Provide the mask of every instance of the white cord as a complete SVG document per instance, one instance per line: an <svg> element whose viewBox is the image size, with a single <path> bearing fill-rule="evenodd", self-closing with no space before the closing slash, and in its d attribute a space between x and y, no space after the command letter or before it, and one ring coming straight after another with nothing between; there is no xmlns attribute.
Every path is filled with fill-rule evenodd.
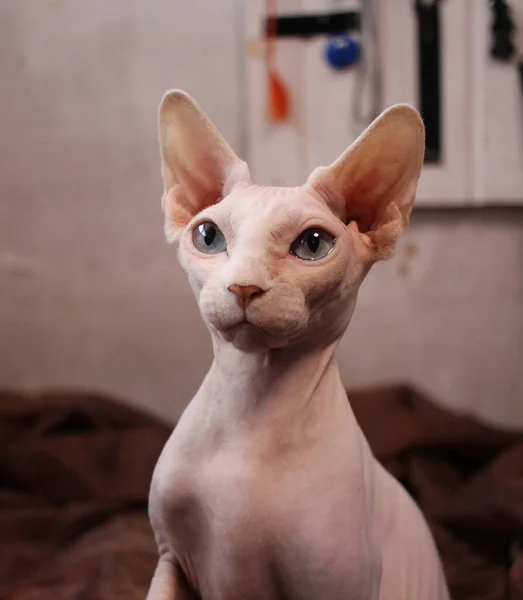
<svg viewBox="0 0 523 600"><path fill-rule="evenodd" d="M360 63L357 69L352 102L352 121L354 125L356 135L360 134L379 114L382 108L382 79L379 46L379 37L375 0L360 0L361 11L362 45ZM365 85L367 81L370 85L370 108L366 115L363 110Z"/></svg>

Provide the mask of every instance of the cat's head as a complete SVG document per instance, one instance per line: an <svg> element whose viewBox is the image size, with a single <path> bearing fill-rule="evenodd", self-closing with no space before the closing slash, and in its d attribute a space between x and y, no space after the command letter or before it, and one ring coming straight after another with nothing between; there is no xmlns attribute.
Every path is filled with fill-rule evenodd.
<svg viewBox="0 0 523 600"><path fill-rule="evenodd" d="M164 96L159 110L159 132L165 193L162 201L166 219L165 230L169 241L179 241L179 256L196 296L203 318L213 334L246 352L260 352L299 343L319 344L332 342L342 335L352 315L359 285L373 263L392 254L397 239L407 228L424 156L424 127L418 112L406 105L398 105L386 110L332 165L314 170L305 184L296 188L260 187L252 183L247 165L239 159L193 99L181 91L171 91Z"/></svg>

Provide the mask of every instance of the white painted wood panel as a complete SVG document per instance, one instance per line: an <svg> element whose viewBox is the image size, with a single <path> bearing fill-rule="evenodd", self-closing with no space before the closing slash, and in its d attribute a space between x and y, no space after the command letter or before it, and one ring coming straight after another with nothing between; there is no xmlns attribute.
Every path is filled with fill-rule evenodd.
<svg viewBox="0 0 523 600"><path fill-rule="evenodd" d="M460 0L448 0L440 4L442 113L442 138L443 150L441 164L428 164L424 166L418 189L417 205L462 205L470 202L471 184L469 149L470 145L467 101L469 97L468 37L470 32L467 2ZM379 15L384 93L383 108L403 101L418 107L418 73L417 24L413 0L379 1Z"/></svg>
<svg viewBox="0 0 523 600"><path fill-rule="evenodd" d="M302 101L304 69L302 44L300 40L290 39L277 42L277 68L289 94L291 106L291 117L289 122L272 124L267 117L267 75L263 37L263 22L265 15L265 1L253 1L244 4L246 31L247 53L246 85L248 156L253 178L258 183L268 185L299 185L305 180L307 167L304 105ZM301 12L302 0L288 0L284 3L278 2L278 14Z"/></svg>
<svg viewBox="0 0 523 600"><path fill-rule="evenodd" d="M438 164L425 164L418 189L417 206L469 206L491 204L523 204L523 100L515 64L503 65L492 60L489 55L491 17L487 3L476 0L447 0L440 5L442 45L442 161ZM261 24L265 6L264 0L250 0L244 3L247 44L248 152L255 178L261 183L299 184L314 167L330 162L351 143L362 129L361 124L355 123L352 111L353 94L360 83L355 68L337 73L324 60L326 36L319 36L304 40L278 40L279 68L292 96L292 120L285 125L270 125L265 117L266 81ZM400 101L418 106L417 24L413 0L376 0L379 36L378 49L382 79L381 110ZM359 0L278 0L278 10L281 14L356 9L360 6ZM512 2L515 20L523 31L523 0Z"/></svg>
<svg viewBox="0 0 523 600"><path fill-rule="evenodd" d="M523 91L520 85L515 59L508 63L501 63L491 58L489 54L491 41L490 36L491 15L487 3L468 0L474 34L471 39L471 70L474 78L471 98L473 121L471 147L474 160L473 168L474 178L473 198L476 205L515 204L523 204ZM523 0L518 0L511 3L512 15L518 28L515 39L520 53L519 60L523 60Z"/></svg>
<svg viewBox="0 0 523 600"><path fill-rule="evenodd" d="M254 0L244 4L246 30L247 56L246 77L247 87L248 155L254 179L263 184L297 185L303 183L312 169L321 164L328 164L355 139L356 135L350 119L351 103L355 76L353 72L337 73L328 66L324 58L326 38L322 36L305 39L282 39L277 42L278 68L291 96L291 120L286 124L270 124L266 117L267 78L264 58L262 25L265 12L265 1ZM331 3L324 0L279 0L278 5L278 14L298 14L329 10L345 10L358 7L358 0L343 0Z"/></svg>
<svg viewBox="0 0 523 600"><path fill-rule="evenodd" d="M325 52L327 40L326 36L317 36L303 43L303 59L305 70L303 93L307 150L307 172L310 173L316 166L329 164L352 143L360 132L356 130L352 114L352 104L356 81L356 69L336 71L330 67L325 59ZM324 11L359 10L359 0L343 0L336 2L325 0L303 0L304 12L318 13ZM360 37L355 33L350 33L354 38Z"/></svg>

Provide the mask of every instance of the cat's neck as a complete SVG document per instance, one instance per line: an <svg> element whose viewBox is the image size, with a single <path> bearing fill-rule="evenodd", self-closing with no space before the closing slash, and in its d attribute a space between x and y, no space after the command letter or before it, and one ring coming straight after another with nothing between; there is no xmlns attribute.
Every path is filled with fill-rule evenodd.
<svg viewBox="0 0 523 600"><path fill-rule="evenodd" d="M328 409L329 401L344 395L334 354L336 343L320 348L316 347L312 349L297 346L258 354L251 354L240 352L231 345L220 340L214 340L215 359L199 393L205 395L207 402L212 401L222 417L236 422L261 414L277 415L280 419L292 418L298 414L317 411L319 407Z"/></svg>

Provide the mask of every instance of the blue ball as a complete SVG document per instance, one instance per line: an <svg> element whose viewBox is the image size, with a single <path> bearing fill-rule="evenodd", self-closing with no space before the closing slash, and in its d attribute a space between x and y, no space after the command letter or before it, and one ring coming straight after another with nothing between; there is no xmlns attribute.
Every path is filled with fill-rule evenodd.
<svg viewBox="0 0 523 600"><path fill-rule="evenodd" d="M340 70L348 68L355 64L359 59L361 51L361 44L347 34L339 34L333 36L328 39L325 52L326 59L329 65L336 70Z"/></svg>

